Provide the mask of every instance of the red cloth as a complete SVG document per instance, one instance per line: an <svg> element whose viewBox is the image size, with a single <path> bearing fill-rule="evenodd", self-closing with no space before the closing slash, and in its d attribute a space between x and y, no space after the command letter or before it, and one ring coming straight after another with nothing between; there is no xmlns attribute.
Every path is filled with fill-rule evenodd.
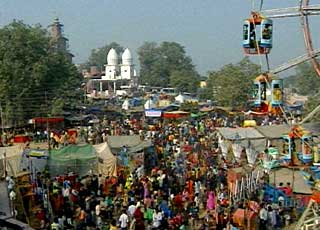
<svg viewBox="0 0 320 230"><path fill-rule="evenodd" d="M292 192L292 188L290 187L278 187L278 189L284 192L287 196L291 196L293 191Z"/></svg>
<svg viewBox="0 0 320 230"><path fill-rule="evenodd" d="M143 214L140 207L139 207L135 210L134 215L134 219L135 217L136 221L143 220L144 215Z"/></svg>
<svg viewBox="0 0 320 230"><path fill-rule="evenodd" d="M175 202L176 207L181 208L183 208L183 198L181 194L177 194L174 199L174 204Z"/></svg>
<svg viewBox="0 0 320 230"><path fill-rule="evenodd" d="M193 181L191 180L190 179L187 183L188 194L189 193L191 195L193 195Z"/></svg>
<svg viewBox="0 0 320 230"><path fill-rule="evenodd" d="M45 212L42 210L38 212L36 216L37 216L37 218L39 221L44 220L45 220Z"/></svg>

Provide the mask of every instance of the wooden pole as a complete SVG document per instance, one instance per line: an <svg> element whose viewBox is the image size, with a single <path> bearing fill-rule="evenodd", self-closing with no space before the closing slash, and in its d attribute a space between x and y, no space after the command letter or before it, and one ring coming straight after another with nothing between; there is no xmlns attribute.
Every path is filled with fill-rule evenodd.
<svg viewBox="0 0 320 230"><path fill-rule="evenodd" d="M292 185L291 183L292 191L292 198L294 201L293 197L294 193L294 188L295 182L294 184L295 178L295 170L293 167L292 180Z"/></svg>
<svg viewBox="0 0 320 230"><path fill-rule="evenodd" d="M239 187L238 183L239 183L237 179L236 181L234 194L232 195L234 195L234 199L236 199L238 194L238 188L239 190L238 186Z"/></svg>
<svg viewBox="0 0 320 230"><path fill-rule="evenodd" d="M7 175L7 157L6 152L3 153L4 157L4 176L6 179Z"/></svg>
<svg viewBox="0 0 320 230"><path fill-rule="evenodd" d="M243 192L244 188L243 190L244 183L244 179L243 176L241 180L240 191L240 197L242 200Z"/></svg>
<svg viewBox="0 0 320 230"><path fill-rule="evenodd" d="M274 170L274 199L276 196L276 170Z"/></svg>

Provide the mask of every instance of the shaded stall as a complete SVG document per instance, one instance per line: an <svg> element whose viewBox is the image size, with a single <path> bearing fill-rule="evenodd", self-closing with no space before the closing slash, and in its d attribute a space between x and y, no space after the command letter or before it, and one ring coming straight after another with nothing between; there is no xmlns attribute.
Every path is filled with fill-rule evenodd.
<svg viewBox="0 0 320 230"><path fill-rule="evenodd" d="M4 147L0 147L0 176L3 177L5 173L6 170L9 176L16 176L21 170L20 164L21 164L23 148L22 145L14 145L16 146Z"/></svg>
<svg viewBox="0 0 320 230"><path fill-rule="evenodd" d="M282 125L262 126L258 126L254 128L266 138L266 147L271 147L269 148L268 149L268 156L263 158L263 165L264 167L269 169L277 167L282 163L279 159L281 158L288 157L283 154L284 147L283 149L284 142L283 135L288 133L291 132L291 128L288 124L284 124Z"/></svg>
<svg viewBox="0 0 320 230"><path fill-rule="evenodd" d="M30 119L28 123L31 124L36 128L38 127L43 128L48 128L46 127L55 128L62 128L64 127L64 123L65 121L64 117L36 117L31 119Z"/></svg>
<svg viewBox="0 0 320 230"><path fill-rule="evenodd" d="M134 168L138 166L145 165L147 168L155 163L156 160L154 148L150 140L141 140L140 135L132 135L128 136L108 136L108 143L114 155L119 156L119 162L124 166L128 166Z"/></svg>
<svg viewBox="0 0 320 230"><path fill-rule="evenodd" d="M104 142L104 143L97 145L92 146L94 147L97 153L98 161L98 173L104 176L104 177L109 176L117 176L117 158L113 155L109 146L108 143Z"/></svg>
<svg viewBox="0 0 320 230"><path fill-rule="evenodd" d="M85 144L87 145L70 145L58 150L54 149L50 151L49 156L49 165L50 171L52 176L65 174L69 172L73 172L81 176L86 175L91 171L96 173L98 166L98 158L94 147L91 145Z"/></svg>
<svg viewBox="0 0 320 230"><path fill-rule="evenodd" d="M281 143L282 136L283 134L287 134L291 131L291 127L289 125L285 124L281 125L263 126L256 126L255 129L262 135L273 145L279 146L278 145L279 140Z"/></svg>
<svg viewBox="0 0 320 230"><path fill-rule="evenodd" d="M189 112L181 111L174 111L170 112L164 112L162 116L164 117L162 118L171 119L176 119L185 118L189 117L190 113Z"/></svg>
<svg viewBox="0 0 320 230"><path fill-rule="evenodd" d="M119 136L108 136L108 143L112 151L112 152L117 151L124 146L128 147L129 148L135 146L136 146L142 142L142 141L139 135L123 135Z"/></svg>
<svg viewBox="0 0 320 230"><path fill-rule="evenodd" d="M219 136L219 146L221 149L223 155L227 156L229 150L232 150L234 158L238 160L242 159L242 154L245 153L247 160L250 164L254 164L256 160L258 153L264 150L266 146L266 142L265 137L252 127L244 128L230 128L222 127L217 129Z"/></svg>

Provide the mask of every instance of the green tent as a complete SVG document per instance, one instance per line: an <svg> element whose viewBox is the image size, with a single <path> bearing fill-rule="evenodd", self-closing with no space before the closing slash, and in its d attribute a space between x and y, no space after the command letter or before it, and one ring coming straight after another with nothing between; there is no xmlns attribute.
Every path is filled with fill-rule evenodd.
<svg viewBox="0 0 320 230"><path fill-rule="evenodd" d="M197 113L191 113L191 118L197 118L202 117L208 115L205 113L199 112Z"/></svg>
<svg viewBox="0 0 320 230"><path fill-rule="evenodd" d="M71 172L77 173L80 176L88 174L89 171L95 172L97 169L98 158L95 150L92 145L69 145L65 147L60 149L54 149L50 151L49 156L49 164L51 176L59 175L64 174Z"/></svg>

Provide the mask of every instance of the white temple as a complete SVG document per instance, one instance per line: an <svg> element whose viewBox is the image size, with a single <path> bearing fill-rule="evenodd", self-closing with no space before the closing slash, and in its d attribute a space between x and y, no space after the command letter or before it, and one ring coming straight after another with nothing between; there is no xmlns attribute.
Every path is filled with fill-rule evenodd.
<svg viewBox="0 0 320 230"><path fill-rule="evenodd" d="M118 54L117 54L116 50L112 48L109 52L107 56L107 63L105 66L105 76L102 76L102 80L113 81L123 80L127 80L130 81L130 85L134 85L137 76L136 76L133 63L133 59L130 51L127 47L122 55L121 65L119 62Z"/></svg>
<svg viewBox="0 0 320 230"><path fill-rule="evenodd" d="M95 88L97 92L95 97L101 97L111 95L127 95L135 89L138 85L138 78L136 72L134 68L133 59L130 51L127 47L123 52L120 61L118 55L115 49L111 48L107 55L107 63L105 66L105 74L99 79L91 79L91 85Z"/></svg>

